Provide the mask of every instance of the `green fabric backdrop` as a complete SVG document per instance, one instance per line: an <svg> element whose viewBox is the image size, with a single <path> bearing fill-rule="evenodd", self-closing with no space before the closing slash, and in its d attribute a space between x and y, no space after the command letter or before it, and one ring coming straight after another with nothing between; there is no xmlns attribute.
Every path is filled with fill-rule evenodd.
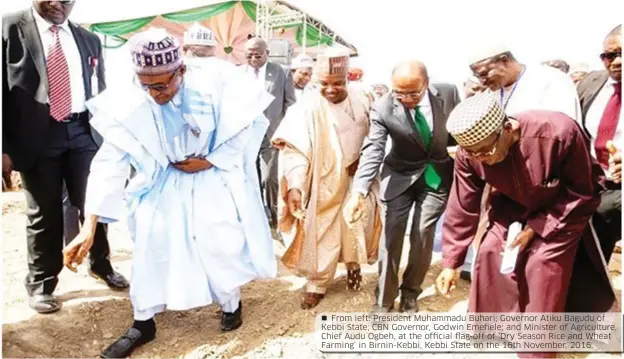
<svg viewBox="0 0 624 359"><path fill-rule="evenodd" d="M256 3L252 1L230 1L226 2L178 12L160 15L169 21L177 23L199 22L220 14L230 9L240 3L246 13L253 22L256 23ZM106 35L112 38L111 43L106 42L105 47L110 48L116 48L122 46L127 40L122 36L141 29L153 21L157 16L152 16L136 19L116 22L100 23L90 25L90 31L97 32ZM306 33L306 46L315 46L319 44L332 45L333 41L331 37L324 34L321 36L319 30L312 26L308 25ZM303 24L296 24L283 27L288 28L297 27L296 40L300 47L303 43Z"/></svg>

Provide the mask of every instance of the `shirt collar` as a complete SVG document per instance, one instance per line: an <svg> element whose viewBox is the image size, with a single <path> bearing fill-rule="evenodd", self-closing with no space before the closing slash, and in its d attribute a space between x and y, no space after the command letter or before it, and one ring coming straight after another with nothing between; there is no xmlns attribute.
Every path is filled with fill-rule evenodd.
<svg viewBox="0 0 624 359"><path fill-rule="evenodd" d="M49 31L50 29L54 24L51 23L46 20L33 8L31 10L36 23L39 30L43 32L44 31ZM58 26L62 29L71 34L71 30L69 26L69 22L67 19L65 22L59 25Z"/></svg>
<svg viewBox="0 0 624 359"><path fill-rule="evenodd" d="M612 87L616 85L617 83L614 79L609 76L606 81L605 86L607 86Z"/></svg>
<svg viewBox="0 0 624 359"><path fill-rule="evenodd" d="M428 88L420 101L417 106L420 108L426 108L431 106L430 103L429 95L430 93ZM415 111L415 107L414 109L409 110L411 111Z"/></svg>

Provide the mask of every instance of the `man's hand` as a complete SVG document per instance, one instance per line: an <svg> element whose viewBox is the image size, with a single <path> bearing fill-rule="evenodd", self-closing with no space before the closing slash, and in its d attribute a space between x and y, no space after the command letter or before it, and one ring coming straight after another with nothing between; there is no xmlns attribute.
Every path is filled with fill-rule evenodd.
<svg viewBox="0 0 624 359"><path fill-rule="evenodd" d="M609 171L611 174L613 182L617 183L621 183L621 151L616 148L612 141L608 141L606 145L609 152Z"/></svg>
<svg viewBox="0 0 624 359"><path fill-rule="evenodd" d="M359 163L359 159L358 159L347 168L347 170L348 176L352 177L355 176Z"/></svg>
<svg viewBox="0 0 624 359"><path fill-rule="evenodd" d="M517 247L515 246L519 246L519 251L523 251L531 241L535 235L535 233L533 229L528 226L526 226L524 230L518 234L514 240L511 244L510 249Z"/></svg>
<svg viewBox="0 0 624 359"><path fill-rule="evenodd" d="M172 164L175 168L186 173L191 173L189 174L195 173L212 168L213 166L209 161L204 158L190 157L183 161Z"/></svg>
<svg viewBox="0 0 624 359"><path fill-rule="evenodd" d="M364 196L360 193L352 193L345 205L344 216L345 214L345 220L349 223L354 223L359 220L362 215L363 204Z"/></svg>
<svg viewBox="0 0 624 359"><path fill-rule="evenodd" d="M300 190L295 188L293 188L288 191L287 200L288 211L289 211L291 215L298 219L304 219L304 214L302 206L302 194Z"/></svg>
<svg viewBox="0 0 624 359"><path fill-rule="evenodd" d="M459 275L459 271L455 269L448 268L444 268L437 278L436 281L436 287L438 291L443 295L448 298L450 297L450 292L455 289L458 281Z"/></svg>
<svg viewBox="0 0 624 359"><path fill-rule="evenodd" d="M2 157L2 172L4 175L9 174L13 171L13 164L12 160L8 154L3 154Z"/></svg>
<svg viewBox="0 0 624 359"><path fill-rule="evenodd" d="M93 244L94 238L94 232L84 227L80 232L63 251L63 262L65 266L73 272L77 272L77 268L83 261Z"/></svg>

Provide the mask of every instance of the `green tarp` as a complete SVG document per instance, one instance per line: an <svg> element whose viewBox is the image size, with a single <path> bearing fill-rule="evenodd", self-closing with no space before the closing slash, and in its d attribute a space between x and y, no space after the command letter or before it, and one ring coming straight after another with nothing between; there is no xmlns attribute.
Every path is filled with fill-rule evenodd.
<svg viewBox="0 0 624 359"><path fill-rule="evenodd" d="M256 3L252 1L230 1L221 3L183 11L160 15L166 20L177 23L185 23L202 21L218 15L232 8L240 3L246 13L254 23L256 20ZM115 48L121 46L126 40L123 36L137 31L149 24L157 17L155 16L147 17L124 21L94 24L90 25L90 30L99 33L112 37L112 45L107 40L103 46L110 48ZM325 35L321 35L318 29L308 24L306 28L306 46L314 46L320 44L332 45L333 41L332 37ZM302 46L304 37L302 23L284 27L286 28L297 27L296 40L299 46Z"/></svg>

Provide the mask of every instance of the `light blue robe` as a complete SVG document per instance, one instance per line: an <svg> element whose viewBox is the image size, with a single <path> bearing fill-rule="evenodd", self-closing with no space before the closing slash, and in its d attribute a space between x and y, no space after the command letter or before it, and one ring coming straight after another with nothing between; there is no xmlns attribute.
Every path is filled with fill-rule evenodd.
<svg viewBox="0 0 624 359"><path fill-rule="evenodd" d="M141 88L110 89L86 104L94 116L91 122L104 138L105 142L93 160L87 188L86 213L99 216L101 221L107 223L119 220L127 213L129 231L134 243L130 296L137 320L146 320L165 309L182 310L218 303L228 312L235 311L239 298L239 287L255 279L275 277L277 268L269 226L264 215L255 164L260 144L269 124L262 113L272 100L272 96L253 85L233 67L212 66L188 71L182 88L170 103L159 107ZM205 156L215 167L195 174L187 174L176 169L169 163L181 161L190 156ZM123 192L131 164L137 172Z"/></svg>

